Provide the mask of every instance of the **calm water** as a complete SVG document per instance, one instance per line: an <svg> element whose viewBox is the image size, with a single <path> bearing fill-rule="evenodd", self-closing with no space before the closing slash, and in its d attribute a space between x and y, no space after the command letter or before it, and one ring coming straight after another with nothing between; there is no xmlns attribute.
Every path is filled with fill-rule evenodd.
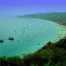
<svg viewBox="0 0 66 66"><path fill-rule="evenodd" d="M49 41L53 41L57 39L59 37L61 37L61 35L59 35L59 33L61 30L61 29L56 23L49 21L40 19L26 18L18 19L20 18L10 17L0 17L0 39L3 39L4 41L4 43L0 43L0 56L14 56L26 54L37 51L37 50L43 46ZM8 38L10 37L14 37L14 41L9 41Z"/></svg>

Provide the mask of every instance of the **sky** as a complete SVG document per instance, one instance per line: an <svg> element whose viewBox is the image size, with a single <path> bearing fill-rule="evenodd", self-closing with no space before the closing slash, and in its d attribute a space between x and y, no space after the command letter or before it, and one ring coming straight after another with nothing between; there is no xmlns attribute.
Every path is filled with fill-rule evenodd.
<svg viewBox="0 0 66 66"><path fill-rule="evenodd" d="M0 0L0 15L21 15L28 14L37 13L50 12L66 12L66 0Z"/></svg>

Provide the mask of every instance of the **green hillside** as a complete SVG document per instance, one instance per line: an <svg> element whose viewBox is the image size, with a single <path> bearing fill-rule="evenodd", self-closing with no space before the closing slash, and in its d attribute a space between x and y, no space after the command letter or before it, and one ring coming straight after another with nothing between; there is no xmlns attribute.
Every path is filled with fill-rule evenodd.
<svg viewBox="0 0 66 66"><path fill-rule="evenodd" d="M66 13L45 13L47 14L43 13L38 13L40 14L33 14L21 16L17 16L20 18L24 17L25 18L37 18L49 20L57 22L61 24L62 24L66 25Z"/></svg>

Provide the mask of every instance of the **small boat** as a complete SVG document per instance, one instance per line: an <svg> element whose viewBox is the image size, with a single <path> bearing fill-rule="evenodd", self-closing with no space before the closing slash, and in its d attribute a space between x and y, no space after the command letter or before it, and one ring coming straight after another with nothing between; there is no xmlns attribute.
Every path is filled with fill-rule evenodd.
<svg viewBox="0 0 66 66"><path fill-rule="evenodd" d="M12 37L7 38L12 41L13 40L15 39Z"/></svg>
<svg viewBox="0 0 66 66"><path fill-rule="evenodd" d="M4 40L0 39L0 43L4 43Z"/></svg>

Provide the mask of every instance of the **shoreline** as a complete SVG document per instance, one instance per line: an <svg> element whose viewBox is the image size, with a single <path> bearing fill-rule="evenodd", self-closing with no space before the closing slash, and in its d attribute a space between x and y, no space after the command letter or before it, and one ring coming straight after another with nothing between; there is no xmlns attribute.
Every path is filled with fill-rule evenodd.
<svg viewBox="0 0 66 66"><path fill-rule="evenodd" d="M66 35L66 26L65 25L61 25L61 24L55 22L57 25L59 29L60 30L58 34L60 36L56 37L58 38L52 41L50 41L54 43L65 37Z"/></svg>

